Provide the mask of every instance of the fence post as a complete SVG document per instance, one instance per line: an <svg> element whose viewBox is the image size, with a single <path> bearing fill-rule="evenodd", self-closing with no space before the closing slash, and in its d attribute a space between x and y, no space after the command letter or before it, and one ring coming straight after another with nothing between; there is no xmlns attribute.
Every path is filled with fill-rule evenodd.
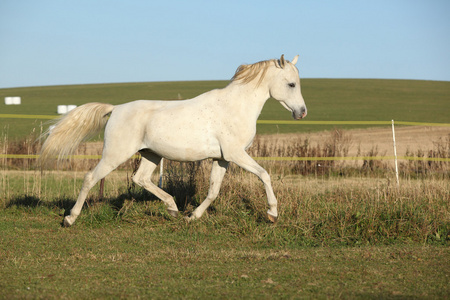
<svg viewBox="0 0 450 300"><path fill-rule="evenodd" d="M163 164L164 158L162 158L160 162L160 173L159 184L159 188L162 188L163 180Z"/></svg>
<svg viewBox="0 0 450 300"><path fill-rule="evenodd" d="M99 197L98 195L99 199L103 199L104 188L104 184L105 178L102 178L100 182Z"/></svg>
<svg viewBox="0 0 450 300"><path fill-rule="evenodd" d="M396 146L395 133L394 124L394 120L392 120L392 127L393 141L394 155L395 169L396 177L397 187L399 187L399 180L398 169L397 152Z"/></svg>

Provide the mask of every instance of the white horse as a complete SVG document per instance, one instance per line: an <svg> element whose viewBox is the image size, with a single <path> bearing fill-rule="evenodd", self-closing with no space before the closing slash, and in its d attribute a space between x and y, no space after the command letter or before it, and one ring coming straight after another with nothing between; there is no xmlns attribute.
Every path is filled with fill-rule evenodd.
<svg viewBox="0 0 450 300"><path fill-rule="evenodd" d="M132 180L155 195L164 202L170 214L175 216L179 213L173 197L153 183L150 178L162 158L179 161L194 161L212 158L213 162L210 178L210 187L206 199L194 210L189 219L198 219L217 196L229 162L234 163L259 177L264 184L268 203L268 219L274 223L277 219L277 201L273 191L268 173L246 153L256 133L256 122L266 101L271 97L279 101L287 110L291 111L294 119L301 119L306 116L307 110L301 92L298 70L295 66L298 56L291 62L286 61L283 56L278 60L268 60L249 65L240 65L231 81L225 88L212 90L189 100L167 101L139 100L115 106L101 103L88 103L73 110L59 120L43 145L40 156L41 164L45 164L47 160L56 156L61 159L73 153L81 142L105 127L103 152L101 160L95 168L86 174L79 196L69 215L64 218L64 226L71 226L79 215L89 190L99 181L137 152L141 153L142 161Z"/></svg>

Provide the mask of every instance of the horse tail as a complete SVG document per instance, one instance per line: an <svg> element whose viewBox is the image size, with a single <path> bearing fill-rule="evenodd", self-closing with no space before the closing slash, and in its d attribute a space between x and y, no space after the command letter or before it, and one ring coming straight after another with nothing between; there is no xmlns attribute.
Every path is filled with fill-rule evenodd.
<svg viewBox="0 0 450 300"><path fill-rule="evenodd" d="M112 111L114 106L110 104L98 103L87 103L72 110L67 114L56 120L55 125L50 127L42 136L48 136L41 149L39 160L39 164L43 167L53 158L57 158L58 162L75 152L80 143L92 137L105 127L108 120L108 116Z"/></svg>

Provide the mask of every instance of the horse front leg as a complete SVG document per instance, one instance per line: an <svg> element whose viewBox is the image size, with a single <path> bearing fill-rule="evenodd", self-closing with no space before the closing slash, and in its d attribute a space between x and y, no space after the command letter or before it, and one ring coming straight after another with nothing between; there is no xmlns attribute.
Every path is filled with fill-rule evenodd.
<svg viewBox="0 0 450 300"><path fill-rule="evenodd" d="M269 220L274 223L276 222L278 217L277 206L277 200L275 196L272 188L271 181L270 177L266 170L263 168L252 158L244 151L242 153L236 154L231 157L231 161L235 163L242 168L256 175L264 184L269 208L267 212Z"/></svg>
<svg viewBox="0 0 450 300"><path fill-rule="evenodd" d="M213 160L213 163L211 171L210 180L210 187L206 199L196 208L188 219L188 220L192 220L200 218L204 212L217 197L225 174L229 163L227 161L219 160Z"/></svg>

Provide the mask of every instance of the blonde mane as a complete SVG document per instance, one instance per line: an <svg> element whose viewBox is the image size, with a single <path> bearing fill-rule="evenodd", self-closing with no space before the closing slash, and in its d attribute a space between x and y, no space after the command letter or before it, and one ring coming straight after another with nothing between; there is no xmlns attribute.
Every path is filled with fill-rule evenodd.
<svg viewBox="0 0 450 300"><path fill-rule="evenodd" d="M262 61L252 64L246 65L240 65L237 69L234 75L231 80L232 82L239 81L245 84L250 82L260 76L257 85L259 86L264 78L267 72L268 68L272 65L279 66L279 61L274 59L270 60Z"/></svg>

